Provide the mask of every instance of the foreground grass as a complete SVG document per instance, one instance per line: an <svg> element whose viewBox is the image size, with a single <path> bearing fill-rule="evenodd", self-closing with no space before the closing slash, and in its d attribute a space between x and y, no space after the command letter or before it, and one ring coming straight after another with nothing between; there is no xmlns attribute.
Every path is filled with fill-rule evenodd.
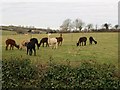
<svg viewBox="0 0 120 90"><path fill-rule="evenodd" d="M2 35L2 58L5 59L10 59L11 57L24 58L29 58L32 62L33 63L41 63L45 64L50 62L48 61L51 60L56 63L62 64L66 64L66 61L70 61L73 66L75 66L79 65L82 61L87 60L92 60L96 61L100 63L104 63L113 64L117 66L118 62L118 33L73 33L69 34L63 34L64 41L62 46L58 47L58 49L52 49L48 47L40 47L39 51L38 49L37 52L37 56L30 56L26 55L26 50L18 50L15 48L16 49L9 51L11 50L6 51L5 48L5 40L8 38L12 38L16 40L17 44L24 40L28 40L32 37L38 38L39 42L42 37L47 37L47 34L43 34L29 35L5 35L7 34ZM92 36L98 41L98 44L96 45L89 45L89 41L87 41L87 46L82 46L78 47L77 48L76 43L81 36L86 36L88 39L91 35ZM60 35L58 34L54 34L50 36L52 37L56 37Z"/></svg>

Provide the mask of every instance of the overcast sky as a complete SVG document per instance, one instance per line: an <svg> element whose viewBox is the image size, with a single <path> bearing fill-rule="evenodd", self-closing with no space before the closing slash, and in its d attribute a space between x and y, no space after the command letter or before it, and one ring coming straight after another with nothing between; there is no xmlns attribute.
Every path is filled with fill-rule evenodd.
<svg viewBox="0 0 120 90"><path fill-rule="evenodd" d="M2 0L0 7L2 7L0 13L2 22L1 20L1 24L4 25L16 25L33 26L43 28L45 28L49 27L53 29L59 29L59 26L62 24L64 20L69 18L70 19L73 21L74 20L77 18L79 18L87 24L92 23L92 24L100 26L105 23L110 23L113 25L117 24L118 22L118 2L119 0L80 0L25 0L27 1L23 0Z"/></svg>

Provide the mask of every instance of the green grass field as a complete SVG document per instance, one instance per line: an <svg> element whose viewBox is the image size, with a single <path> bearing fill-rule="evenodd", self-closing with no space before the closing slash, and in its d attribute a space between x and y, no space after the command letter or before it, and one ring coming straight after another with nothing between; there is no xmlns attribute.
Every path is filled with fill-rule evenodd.
<svg viewBox="0 0 120 90"><path fill-rule="evenodd" d="M15 34L10 32L6 32L4 31L2 35L2 58L4 59L15 58L29 58L32 62L33 63L39 63L44 64L49 63L50 59L51 60L56 63L61 64L66 64L68 60L69 61L70 61L73 66L76 66L80 64L80 62L85 61L83 60L87 61L92 60L96 61L100 63L104 63L113 64L117 66L118 62L118 33L77 33L63 34L64 42L63 40L63 45L58 47L57 49L52 49L49 47L40 47L39 51L38 49L37 51L37 55L35 56L30 56L26 54L26 50L19 50L15 48L13 49L15 50L10 50L6 51L5 48L5 41L7 38L11 38L15 40L17 44L21 44L19 43L24 40L29 40L31 37L31 35L25 35ZM81 46L77 47L76 44L80 36L85 36L89 39L90 36L92 36L97 40L98 44L89 45L89 41L87 39L87 45L85 46ZM33 34L32 37L34 37L38 39L40 43L40 39L43 37L47 37L47 34ZM55 37L59 36L59 34L53 34L49 37Z"/></svg>

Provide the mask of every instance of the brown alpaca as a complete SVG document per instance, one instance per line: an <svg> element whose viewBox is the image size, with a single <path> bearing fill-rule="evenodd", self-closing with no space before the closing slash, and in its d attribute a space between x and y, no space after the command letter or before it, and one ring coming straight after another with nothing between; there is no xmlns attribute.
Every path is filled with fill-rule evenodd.
<svg viewBox="0 0 120 90"><path fill-rule="evenodd" d="M16 44L15 40L11 39L7 39L6 42L6 50L8 50L8 46L10 45L10 51L12 47L12 51L14 47L14 46L19 49L19 45Z"/></svg>
<svg viewBox="0 0 120 90"><path fill-rule="evenodd" d="M58 44L58 46L61 46L63 41L62 34L60 34L60 37L56 37Z"/></svg>

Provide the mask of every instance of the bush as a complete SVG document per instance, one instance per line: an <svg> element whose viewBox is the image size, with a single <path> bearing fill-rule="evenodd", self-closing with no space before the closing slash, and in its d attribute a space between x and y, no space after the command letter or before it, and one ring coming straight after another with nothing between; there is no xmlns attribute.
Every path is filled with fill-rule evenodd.
<svg viewBox="0 0 120 90"><path fill-rule="evenodd" d="M2 63L3 67L2 65L3 78L2 76L3 85L2 83L3 88L33 88L33 90L37 89L42 90L40 89L57 90L61 90L65 89L70 90L78 90L82 89L99 90L99 89L106 90L118 90L120 86L120 79L115 75L116 69L116 67L112 65L103 64L99 64L95 62L92 61L82 62L80 66L78 67L73 67L69 65L71 64L65 65L58 65L50 63L50 64L45 66L39 65L32 65L29 59L19 59L13 58L10 60L3 60Z"/></svg>
<svg viewBox="0 0 120 90"><path fill-rule="evenodd" d="M29 59L24 59L22 60L18 58L16 59L17 58L13 58L10 60L3 60L2 63L2 75L3 73L2 80L2 88L24 88L28 87L26 88L36 87L36 82L35 84L36 80L36 76L38 76L38 72L36 67L32 65L31 64Z"/></svg>
<svg viewBox="0 0 120 90"><path fill-rule="evenodd" d="M90 90L92 89L96 90L97 89L106 89L104 90L108 89L112 90L110 89L114 90L112 89L118 90L118 89L120 86L120 85L118 85L120 81L119 80L115 75L114 77L114 73L116 69L114 66L105 64L101 65L99 65L96 63L91 63L85 62L81 64L80 67L73 68L69 66L61 65L54 65L50 67L52 68L49 68L49 69L46 73L42 81L44 83L41 86L41 88L50 89L60 90L64 89L71 90L90 89Z"/></svg>

